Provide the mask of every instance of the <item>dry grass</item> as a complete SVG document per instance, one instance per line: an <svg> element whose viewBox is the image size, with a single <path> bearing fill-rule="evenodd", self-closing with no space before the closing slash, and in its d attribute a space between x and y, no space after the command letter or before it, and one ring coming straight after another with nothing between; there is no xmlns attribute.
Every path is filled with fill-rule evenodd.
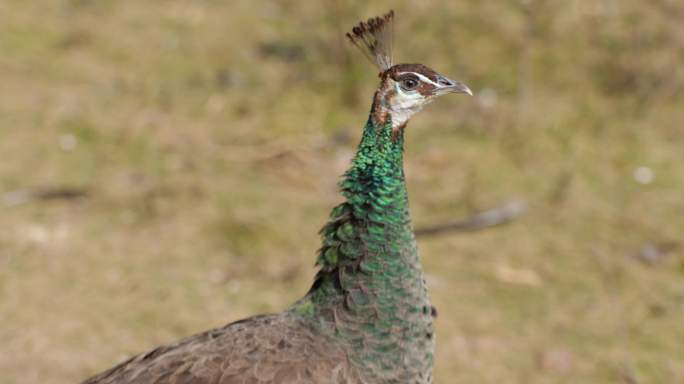
<svg viewBox="0 0 684 384"><path fill-rule="evenodd" d="M342 41L342 32L359 18L386 10L389 1L369 8L352 2L170 1L6 0L0 3L0 196L19 189L64 187L87 190L87 197L0 205L0 384L75 382L131 354L257 312L279 311L303 293L311 279L318 230L336 200L335 185L352 152L365 118L375 79L372 69ZM438 311L437 383L672 383L684 381L684 260L681 235L684 231L684 132L681 127L684 77L684 6L674 1L530 1L523 2L427 1L392 2L397 13L398 59L425 63L472 86L478 97L443 99L413 120L408 132L407 165L414 220L418 226L453 219L516 197L530 201L530 215L510 225L476 233L420 239L420 247ZM651 263L640 261L635 255L648 243L663 252ZM639 183L633 175L640 166L654 173L649 183Z"/></svg>

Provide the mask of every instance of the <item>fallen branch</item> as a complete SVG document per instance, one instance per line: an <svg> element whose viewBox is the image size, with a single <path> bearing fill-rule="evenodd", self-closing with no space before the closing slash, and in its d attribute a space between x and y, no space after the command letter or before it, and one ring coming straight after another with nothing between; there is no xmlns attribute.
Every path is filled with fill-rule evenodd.
<svg viewBox="0 0 684 384"><path fill-rule="evenodd" d="M8 192L2 195L2 201L8 206L15 206L32 202L38 200L48 200L71 199L81 198L87 196L88 191L84 189L73 188L69 187L45 187L47 188L23 189Z"/></svg>
<svg viewBox="0 0 684 384"><path fill-rule="evenodd" d="M418 228L415 231L416 236L426 236L442 234L448 232L468 232L505 224L524 215L528 209L527 201L515 200L494 208L484 211L475 214L469 218L437 224L437 225Z"/></svg>

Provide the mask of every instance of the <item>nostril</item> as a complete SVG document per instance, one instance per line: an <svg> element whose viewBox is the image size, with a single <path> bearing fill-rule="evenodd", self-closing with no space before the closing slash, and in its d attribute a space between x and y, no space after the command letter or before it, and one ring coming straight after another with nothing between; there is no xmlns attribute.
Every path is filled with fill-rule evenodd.
<svg viewBox="0 0 684 384"><path fill-rule="evenodd" d="M438 78L438 83L441 85L447 86L451 86L455 84L451 81L443 77L439 77L441 78Z"/></svg>

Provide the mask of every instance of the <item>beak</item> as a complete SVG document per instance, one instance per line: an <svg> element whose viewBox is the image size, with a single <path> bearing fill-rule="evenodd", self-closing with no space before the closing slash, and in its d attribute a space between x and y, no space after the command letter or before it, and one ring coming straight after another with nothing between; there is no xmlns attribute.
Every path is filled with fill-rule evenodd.
<svg viewBox="0 0 684 384"><path fill-rule="evenodd" d="M460 93L467 94L473 97L473 93L469 87L462 83L457 81L451 80L443 76L438 76L438 87L436 90L438 95L441 95L451 93Z"/></svg>

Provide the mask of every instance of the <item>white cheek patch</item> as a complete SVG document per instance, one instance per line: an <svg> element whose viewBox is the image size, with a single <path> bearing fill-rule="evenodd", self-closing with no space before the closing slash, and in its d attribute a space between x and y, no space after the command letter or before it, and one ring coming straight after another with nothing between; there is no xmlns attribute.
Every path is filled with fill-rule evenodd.
<svg viewBox="0 0 684 384"><path fill-rule="evenodd" d="M412 115L420 111L432 98L423 96L419 91L404 91L397 82L395 85L396 94L390 101L389 109L390 109L392 120L392 126L395 128L405 124ZM397 73L399 75L408 74L412 74L425 84L431 84L438 88L443 87L423 74L411 71Z"/></svg>
<svg viewBox="0 0 684 384"><path fill-rule="evenodd" d="M425 103L425 99L418 91L407 92L403 90L397 83L395 86L396 94L390 101L390 108L393 128L395 128L405 124L412 115L421 110Z"/></svg>

